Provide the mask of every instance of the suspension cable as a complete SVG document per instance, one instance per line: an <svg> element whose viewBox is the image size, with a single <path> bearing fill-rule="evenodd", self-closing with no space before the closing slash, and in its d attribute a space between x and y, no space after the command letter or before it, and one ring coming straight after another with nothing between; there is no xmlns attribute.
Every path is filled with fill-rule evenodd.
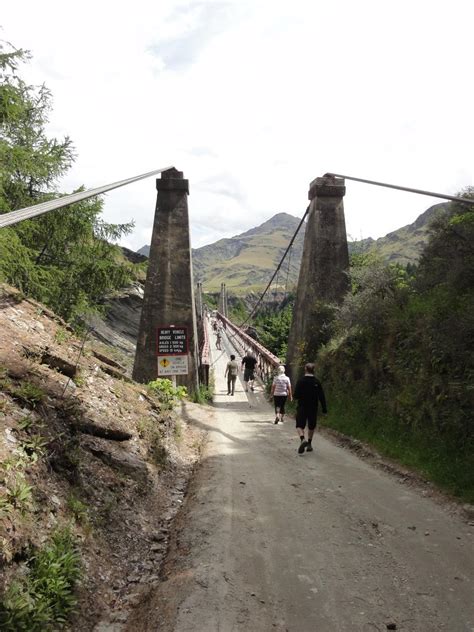
<svg viewBox="0 0 474 632"><path fill-rule="evenodd" d="M432 197L436 197L453 201L474 205L474 199L454 196L412 188L370 180L355 177L332 173L326 173L325 176L342 178L368 184L405 191L428 196Z"/></svg>
<svg viewBox="0 0 474 632"><path fill-rule="evenodd" d="M275 302L277 301L278 289L279 275L279 271L276 276L274 288L273 293L273 301Z"/></svg>
<svg viewBox="0 0 474 632"><path fill-rule="evenodd" d="M256 312L258 308L270 287L274 279L277 275L287 255L293 244L295 239L309 212L310 206L309 204L298 226L281 259L278 265L266 287L249 315L239 326L241 329L248 322L249 322Z"/></svg>
<svg viewBox="0 0 474 632"><path fill-rule="evenodd" d="M289 252L288 259L288 266L286 278L285 287L284 299L285 301L287 297L288 287L289 278L291 263L292 252L292 248L291 247Z"/></svg>
<svg viewBox="0 0 474 632"><path fill-rule="evenodd" d="M163 172L174 167L165 167L106 185L80 192L75 193L41 203L16 210L0 215L0 228L5 227L36 216L71 205L72 204L95 196Z"/></svg>

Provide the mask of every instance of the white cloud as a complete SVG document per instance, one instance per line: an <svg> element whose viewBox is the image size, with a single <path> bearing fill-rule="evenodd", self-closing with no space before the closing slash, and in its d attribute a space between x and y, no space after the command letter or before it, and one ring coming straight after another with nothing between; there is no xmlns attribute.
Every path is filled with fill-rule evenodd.
<svg viewBox="0 0 474 632"><path fill-rule="evenodd" d="M194 247L246 230L282 210L300 216L306 207L309 182L327 170L452 194L473 181L472 147L471 28L474 6L470 0L437 1L403 0L393 4L370 0L332 2L295 0L291 3L261 0L222 1L100 2L63 3L55 0L29 1L4 5L2 12L3 36L16 45L33 51L33 60L24 71L29 81L48 84L54 96L51 133L72 136L79 157L61 187L69 189L84 183L89 188L173 163L190 181L189 205ZM377 237L410 222L436 200L347 182L346 221L350 235ZM149 240L157 194L152 178L111 193L106 197L105 218L110 221L136 220L136 230L125 244L137 249Z"/></svg>

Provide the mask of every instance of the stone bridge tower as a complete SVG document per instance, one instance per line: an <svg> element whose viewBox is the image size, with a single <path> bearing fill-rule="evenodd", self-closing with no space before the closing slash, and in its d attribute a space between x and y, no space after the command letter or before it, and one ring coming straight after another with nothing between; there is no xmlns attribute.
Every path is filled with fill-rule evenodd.
<svg viewBox="0 0 474 632"><path fill-rule="evenodd" d="M156 379L158 370L157 357L157 328L171 325L187 327L188 335L188 375L176 376L177 385L183 385L193 392L198 387L197 364L197 335L194 299L187 196L189 192L188 180L183 179L183 173L172 168L162 173L156 184L158 193L149 258L149 265L147 275L132 378L143 383Z"/></svg>
<svg viewBox="0 0 474 632"><path fill-rule="evenodd" d="M317 324L320 320L321 305L340 303L350 286L348 275L349 260L343 203L345 192L345 180L326 176L311 182L309 192L310 206L305 233L303 253L288 345L287 363L289 372L294 381L301 373L304 363L316 359L308 356L308 346L317 345Z"/></svg>

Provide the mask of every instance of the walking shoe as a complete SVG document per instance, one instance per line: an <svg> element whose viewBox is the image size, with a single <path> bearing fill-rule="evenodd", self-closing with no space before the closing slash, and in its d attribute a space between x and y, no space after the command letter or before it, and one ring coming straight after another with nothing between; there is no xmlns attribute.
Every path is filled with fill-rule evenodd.
<svg viewBox="0 0 474 632"><path fill-rule="evenodd" d="M276 416L274 423L274 424L278 424L279 420L278 416Z"/></svg>
<svg viewBox="0 0 474 632"><path fill-rule="evenodd" d="M304 452L306 447L308 446L308 442L305 440L303 440L300 445L298 449L298 453L301 454L305 453Z"/></svg>
<svg viewBox="0 0 474 632"><path fill-rule="evenodd" d="M306 452L312 452L313 450L313 448L311 444L307 444L309 445L306 448Z"/></svg>

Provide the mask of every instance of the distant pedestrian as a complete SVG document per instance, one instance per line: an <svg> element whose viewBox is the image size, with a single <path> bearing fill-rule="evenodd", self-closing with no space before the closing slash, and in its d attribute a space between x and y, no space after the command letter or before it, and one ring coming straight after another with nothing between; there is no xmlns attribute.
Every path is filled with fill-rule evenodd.
<svg viewBox="0 0 474 632"><path fill-rule="evenodd" d="M235 359L235 355L231 355L230 360L227 364L225 372L225 377L227 377L227 395L234 395L236 379L237 379L239 367Z"/></svg>
<svg viewBox="0 0 474 632"><path fill-rule="evenodd" d="M292 402L292 392L290 379L285 375L285 367L282 365L278 367L278 373L273 382L271 389L271 394L274 398L275 416L276 414L274 423L277 424L284 421L285 409L287 398Z"/></svg>
<svg viewBox="0 0 474 632"><path fill-rule="evenodd" d="M216 349L221 350L221 336L220 332L217 332L216 339Z"/></svg>
<svg viewBox="0 0 474 632"><path fill-rule="evenodd" d="M296 426L297 432L300 438L300 445L298 449L298 454L303 454L305 450L309 452L313 451L312 440L317 423L318 402L321 402L322 411L325 415L327 411L326 401L324 391L320 381L314 376L315 366L311 362L305 365L305 375L297 382L294 393L294 398L298 400L296 416ZM305 439L305 429L308 426L307 439Z"/></svg>
<svg viewBox="0 0 474 632"><path fill-rule="evenodd" d="M241 366L244 370L244 377L245 391L247 392L249 387L251 391L254 391L254 381L255 377L254 372L257 361L253 354L251 349L249 349L244 357L243 357Z"/></svg>

